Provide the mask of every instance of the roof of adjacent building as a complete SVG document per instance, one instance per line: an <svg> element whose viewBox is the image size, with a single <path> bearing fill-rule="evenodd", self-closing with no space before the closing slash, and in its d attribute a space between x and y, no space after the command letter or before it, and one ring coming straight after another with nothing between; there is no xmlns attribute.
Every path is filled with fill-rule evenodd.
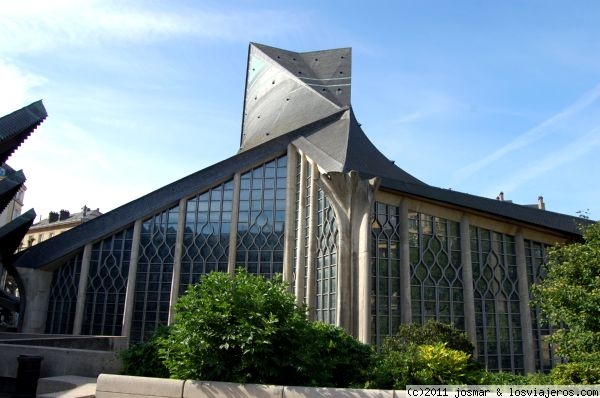
<svg viewBox="0 0 600 398"><path fill-rule="evenodd" d="M0 164L4 163L20 144L22 144L27 138L43 121L47 117L47 113L41 100L40 100L0 118Z"/></svg>
<svg viewBox="0 0 600 398"><path fill-rule="evenodd" d="M44 219L38 222L33 224L30 229L30 232L40 229L44 229L50 227L59 227L75 223L81 223L86 222L95 218L102 215L99 209L90 210L89 209L84 212L70 213L69 212L69 216L66 218L51 222L49 218Z"/></svg>
<svg viewBox="0 0 600 398"><path fill-rule="evenodd" d="M380 188L443 204L514 221L568 236L579 236L579 225L585 221L580 218L486 198L427 185L390 161L372 144L357 121L350 103L351 52L348 48L323 51L298 53L250 43L240 149L236 155L172 183L22 252L15 264L22 267L49 267L62 261L88 243L94 242L131 225L135 220L148 217L178 203L180 199L202 192L231 178L237 172L244 171L262 162L285 153L289 145L295 146L315 162L326 172L348 172L352 170L367 178L375 176L381 177Z"/></svg>

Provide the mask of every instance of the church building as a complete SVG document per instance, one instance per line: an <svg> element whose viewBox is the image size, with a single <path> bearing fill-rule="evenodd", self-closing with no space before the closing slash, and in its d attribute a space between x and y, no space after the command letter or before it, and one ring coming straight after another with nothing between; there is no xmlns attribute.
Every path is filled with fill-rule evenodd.
<svg viewBox="0 0 600 398"><path fill-rule="evenodd" d="M241 137L236 155L170 184L22 252L14 262L24 286L22 332L127 336L134 342L147 338L158 325L172 322L174 302L202 275L214 271L234 273L240 267L266 278L281 272L300 304L306 304L310 318L343 327L361 341L378 345L402 324L439 320L464 330L475 344L477 356L489 369L521 373L547 369L553 364L552 352L544 340L549 328L540 324L540 311L530 306L530 286L540 280L546 249L553 244L582 239L577 226L581 219L536 208L435 187L417 179L385 157L366 136L355 117L351 103L351 48L299 53L252 43L249 48Z"/></svg>

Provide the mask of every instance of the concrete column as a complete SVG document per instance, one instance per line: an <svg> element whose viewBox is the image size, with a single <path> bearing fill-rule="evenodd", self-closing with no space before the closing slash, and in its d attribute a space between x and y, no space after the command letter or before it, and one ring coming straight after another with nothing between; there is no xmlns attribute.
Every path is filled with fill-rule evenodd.
<svg viewBox="0 0 600 398"><path fill-rule="evenodd" d="M515 237L517 269L518 275L518 286L522 339L524 359L524 369L525 373L535 373L535 358L533 332L530 305L529 290L524 240L523 235L520 229Z"/></svg>
<svg viewBox="0 0 600 398"><path fill-rule="evenodd" d="M142 220L138 219L134 224L129 266L125 301L124 310L122 330L122 336L130 337L131 326L132 322L136 281L137 268L139 257L140 240L142 227Z"/></svg>
<svg viewBox="0 0 600 398"><path fill-rule="evenodd" d="M87 288L90 265L91 260L92 244L88 243L84 248L82 262L78 291L73 330L73 335L80 335L82 331L82 326L85 307L85 303Z"/></svg>
<svg viewBox="0 0 600 398"><path fill-rule="evenodd" d="M461 260L462 268L463 293L464 307L465 328L468 336L475 348L474 354L477 358L477 341L474 296L474 288L471 251L470 228L470 222L468 214L464 214L461 220L460 227Z"/></svg>
<svg viewBox="0 0 600 398"><path fill-rule="evenodd" d="M306 226L306 206L307 202L306 191L306 185L308 164L304 156L302 156L301 162L298 212L296 221L298 226L297 239L295 273L295 288L296 302L298 305L305 304L304 299L304 288L306 281L305 266L306 246L305 248Z"/></svg>
<svg viewBox="0 0 600 398"><path fill-rule="evenodd" d="M370 235L369 220L374 198L373 192L377 189L380 180L376 178L370 180L362 179L355 170L348 173L327 173L320 178L320 185L329 199L335 213L338 227L338 259L337 270L338 280L336 314L336 324L357 337L359 329L364 329L365 324L368 325L368 321L362 317L359 327L359 304L365 297L359 297L359 290L368 296L369 292L364 285L359 287L358 274L368 273L370 263L368 241L368 235L363 245L364 254L360 257L360 239L365 236L361 233L361 227L365 226L364 234ZM359 259L365 259L363 264L359 264Z"/></svg>
<svg viewBox="0 0 600 398"><path fill-rule="evenodd" d="M400 274L401 294L400 298L401 306L401 318L402 324L410 324L412 321L411 284L410 257L409 236L408 204L406 199L402 199L399 208L399 218L400 252Z"/></svg>
<svg viewBox="0 0 600 398"><path fill-rule="evenodd" d="M237 230L239 217L240 195L240 173L235 173L233 180L233 190L232 213L230 229L228 256L228 274L234 275L237 264L236 260L237 248Z"/></svg>
<svg viewBox="0 0 600 398"><path fill-rule="evenodd" d="M294 275L294 257L295 231L296 189L296 170L298 157L299 155L294 147L290 144L287 151L287 173L286 196L286 210L284 238L283 280L290 284L290 293Z"/></svg>
<svg viewBox="0 0 600 398"><path fill-rule="evenodd" d="M372 288L371 283L371 259L372 255L371 250L371 211L363 213L360 225L359 235L358 266L358 274L357 278L358 288L358 327L357 334L360 341L366 344L370 344L371 340L371 329L370 325L371 319L371 292ZM371 209L374 207L371 202Z"/></svg>
<svg viewBox="0 0 600 398"><path fill-rule="evenodd" d="M23 318L21 332L26 333L44 333L46 324L48 307L53 273L31 268L17 268L18 273L24 286L24 291L25 297L21 297L21 315ZM23 300L26 304L23 312Z"/></svg>
<svg viewBox="0 0 600 398"><path fill-rule="evenodd" d="M308 246L307 267L306 302L308 315L310 319L315 319L316 285L316 276L315 271L316 265L317 243L316 235L317 233L317 182L319 178L319 175L316 164L313 164L311 170L311 178L312 180L310 190L310 203L308 211L310 212L308 222Z"/></svg>
<svg viewBox="0 0 600 398"><path fill-rule="evenodd" d="M170 325L174 322L175 312L174 307L179 296L179 291L181 268L181 264L183 249L183 241L185 229L185 221L187 210L187 199L180 199L179 205L178 226L175 245L171 289L169 310L168 323Z"/></svg>

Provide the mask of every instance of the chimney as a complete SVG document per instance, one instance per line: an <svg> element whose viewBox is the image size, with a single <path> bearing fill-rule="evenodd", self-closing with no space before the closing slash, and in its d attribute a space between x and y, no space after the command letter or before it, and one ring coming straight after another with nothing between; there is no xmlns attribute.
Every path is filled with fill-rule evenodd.
<svg viewBox="0 0 600 398"><path fill-rule="evenodd" d="M59 220L59 214L57 212L51 211L49 214L48 218L48 222L51 223L55 222Z"/></svg>
<svg viewBox="0 0 600 398"><path fill-rule="evenodd" d="M543 210L545 210L545 202L544 204L543 196L538 196L538 203L537 205L538 209Z"/></svg>
<svg viewBox="0 0 600 398"><path fill-rule="evenodd" d="M504 194L502 190L497 197L496 199L502 201L504 201Z"/></svg>
<svg viewBox="0 0 600 398"><path fill-rule="evenodd" d="M67 210L62 209L61 211L60 209L59 219L60 221L68 219L70 216L70 212Z"/></svg>
<svg viewBox="0 0 600 398"><path fill-rule="evenodd" d="M85 204L82 209L82 214L84 218L87 214L87 212L90 210Z"/></svg>

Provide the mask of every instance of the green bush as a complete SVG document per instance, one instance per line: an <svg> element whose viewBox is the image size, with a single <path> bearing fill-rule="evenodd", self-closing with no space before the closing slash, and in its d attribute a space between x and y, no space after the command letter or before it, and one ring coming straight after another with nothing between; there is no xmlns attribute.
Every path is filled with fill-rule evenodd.
<svg viewBox="0 0 600 398"><path fill-rule="evenodd" d="M449 348L443 343L436 343L431 345L422 345L410 344L406 345L400 350L391 350L384 353L380 356L371 373L370 378L366 385L369 388L398 389L405 389L407 384L477 384L481 382L482 372L477 364L472 361L470 354Z"/></svg>
<svg viewBox="0 0 600 398"><path fill-rule="evenodd" d="M199 284L193 286L181 297L176 305L176 317L168 335L160 340L160 355L173 378L287 385L310 385L344 387L363 384L366 379L366 370L370 368L373 355L372 349L351 337L342 329L333 326L311 322L307 319L305 309L296 305L294 296L287 292L287 286L278 277L268 280L239 269L235 276L216 272L203 276Z"/></svg>
<svg viewBox="0 0 600 398"><path fill-rule="evenodd" d="M123 365L122 374L134 376L159 377L169 377L169 373L162 360L159 355L158 341L168 335L168 328L164 326L160 326L149 340L131 345L129 348L120 352L120 356Z"/></svg>
<svg viewBox="0 0 600 398"><path fill-rule="evenodd" d="M436 343L431 345L422 345L418 346L417 354L415 360L412 377L416 384L469 384L473 382L469 364L471 359L471 355L459 350L447 348L445 343Z"/></svg>
<svg viewBox="0 0 600 398"><path fill-rule="evenodd" d="M577 362L567 363L558 365L553 368L550 374L552 384L600 384L600 360L596 359L595 361Z"/></svg>
<svg viewBox="0 0 600 398"><path fill-rule="evenodd" d="M362 344L341 328L331 325L317 322L312 323L304 335L300 350L302 355L306 373L303 378L306 385L333 387L362 387L367 380L368 372L374 361L374 350L368 345Z"/></svg>
<svg viewBox="0 0 600 398"><path fill-rule="evenodd" d="M542 373L536 373L525 375L521 375L504 372L486 372L485 376L482 380L482 384L497 385L542 385L551 384L550 376Z"/></svg>
<svg viewBox="0 0 600 398"><path fill-rule="evenodd" d="M403 347L411 344L418 345L430 345L438 343L445 343L447 348L461 351L467 354L473 355L474 347L466 334L450 325L432 320L430 320L422 325L412 324L400 326L397 332L394 336L385 339L382 345L382 351L386 352L403 350Z"/></svg>

